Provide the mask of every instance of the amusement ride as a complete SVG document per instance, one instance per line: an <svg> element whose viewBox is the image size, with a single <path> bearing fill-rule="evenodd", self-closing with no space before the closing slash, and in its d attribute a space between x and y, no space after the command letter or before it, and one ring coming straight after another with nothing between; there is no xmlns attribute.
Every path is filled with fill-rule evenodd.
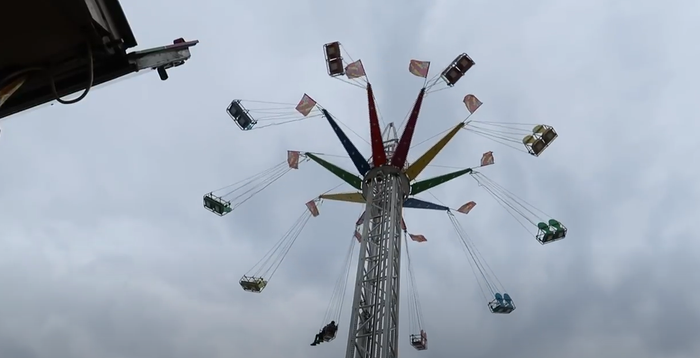
<svg viewBox="0 0 700 358"><path fill-rule="evenodd" d="M476 64L468 54L462 53L437 75L429 78L430 61L410 60L409 72L424 81L399 137L399 128L390 122L382 131L373 91L361 60L353 60L337 41L323 45L328 76L366 89L368 106L371 153L369 159L361 153L341 128L342 122L306 93L296 105L234 99L227 108L227 113L241 130L246 131L318 117L325 118L354 164L356 173L343 169L324 158L322 153L288 151L286 160L249 178L206 194L203 198L204 208L220 216L228 214L291 171L298 169L301 163L315 162L355 189L351 192L325 193L306 203L304 211L292 226L254 267L240 279L240 286L247 292L262 293L310 219L319 216L319 209L324 200L342 201L364 205L364 211L357 220L343 264L343 269L335 287L324 322L312 345L332 341L336 337L354 254L359 244L359 252L345 358L394 358L398 356L399 334L399 312L402 248L405 252L409 315L410 345L417 350L426 350L428 346L409 248L408 240L419 243L428 241L425 236L408 232L402 213L405 208L444 211L450 220L475 274L489 310L495 314L509 314L515 310L515 304L479 252L456 216L468 214L477 204L471 201L456 209L420 199L416 195L468 174L506 210L542 245L565 239L568 230L561 222L549 216L481 173L480 169L495 163L492 151L483 154L479 165L430 178L419 178L423 171L446 145L464 129L538 158L559 136L551 125L489 122L469 119L483 104L474 94L467 94L463 99L468 114L414 162L408 164L407 159L423 101L428 93L454 86Z"/></svg>

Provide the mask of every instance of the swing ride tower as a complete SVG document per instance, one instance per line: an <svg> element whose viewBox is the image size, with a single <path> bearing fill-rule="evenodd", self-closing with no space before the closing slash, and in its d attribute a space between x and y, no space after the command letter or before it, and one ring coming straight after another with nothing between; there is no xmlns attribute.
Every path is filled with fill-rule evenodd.
<svg viewBox="0 0 700 358"><path fill-rule="evenodd" d="M340 302L333 306L333 298L323 322L339 321L351 266L351 257L358 241L360 247L344 358L398 358L399 316L403 244L406 252L408 308L416 311L415 326L411 326L410 345L420 351L427 349L427 335L423 329L407 238L415 242L427 242L426 236L408 233L403 214L404 208L446 212L469 260L490 311L495 314L509 314L515 310L515 304L456 219L452 211L467 215L477 204L471 200L457 209L419 199L416 195L468 174L527 230L528 224L536 230L534 236L541 245L566 238L567 227L475 170L494 164L493 151L483 153L479 166L458 170L431 178L419 179L421 173L463 128L516 149L513 143L525 146L521 150L537 158L558 136L552 126L523 124L531 129L524 130L499 123L468 121L469 117L483 104L472 94L465 95L463 102L469 113L430 148L411 163L407 160L424 98L440 82L452 88L476 63L465 53L460 54L437 76L428 80L430 61L410 60L409 73L425 80L403 125L400 137L393 123L389 123L382 132L373 90L360 60L345 62L339 41L323 45L328 75L362 88L367 96L371 156L367 160L341 128L342 122L305 93L297 106L288 109L295 113L288 116L280 109L259 109L279 123L262 124L267 118L253 116L254 108L238 99L233 100L226 111L241 130L246 131L299 120L312 117L324 117L355 166L356 174L321 158L322 153L287 151L287 161L252 177L206 194L203 199L205 208L219 216L226 215L304 161L313 161L352 187L355 191L340 193L325 193L306 203L306 209L292 227L259 262L239 282L244 291L259 293L265 289L309 219L319 215L318 206L325 200L348 202L363 205L365 210L355 224L355 229L342 274L332 297ZM312 346L321 338L325 343L335 340L337 331L329 332L324 326ZM230 190L222 194L214 194L221 190Z"/></svg>
<svg viewBox="0 0 700 358"><path fill-rule="evenodd" d="M373 151L374 167L367 172L363 179L362 192L366 202L356 279L349 328L346 358L393 358L398 356L400 287L401 269L401 237L402 204L407 198L410 191L409 180L399 167L391 165L399 141L394 137L385 142L373 142ZM379 129L378 124L374 128Z"/></svg>
<svg viewBox="0 0 700 358"><path fill-rule="evenodd" d="M401 267L401 237L402 210L411 192L411 171L414 177L428 165L434 155L424 156L416 166L408 167L406 162L422 104L426 91L425 86L420 90L401 137L392 136L393 124L388 125L384 137L380 131L379 119L372 87L368 81L366 85L371 148L372 152L371 164L361 156L358 150L340 128L327 110L322 111L361 176L360 193L365 202L363 223L346 352L345 358L394 358L398 356ZM328 74L332 77L344 75L351 79L366 76L362 63L358 60L344 67L339 42L324 45ZM412 61L411 72L421 77L427 78L428 63ZM456 78L460 77L475 63L465 54L455 61L462 59L463 69Z"/></svg>

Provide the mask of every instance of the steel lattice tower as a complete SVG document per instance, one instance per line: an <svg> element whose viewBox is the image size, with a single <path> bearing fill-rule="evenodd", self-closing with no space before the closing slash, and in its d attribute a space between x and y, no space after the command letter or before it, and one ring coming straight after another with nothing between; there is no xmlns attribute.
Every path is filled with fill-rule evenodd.
<svg viewBox="0 0 700 358"><path fill-rule="evenodd" d="M340 140L362 177L358 177L308 152L307 157L317 162L360 191L349 195L362 196L354 202L363 202L366 206L349 332L346 358L395 358L398 354L398 342L401 260L401 237L402 207L408 207L444 210L448 208L408 197L412 192L411 180L427 165L437 151L427 153L412 166L406 167L406 160L425 90L421 90L401 137L397 138L393 124L388 125L383 138L379 125L372 87L368 82L367 88L372 155L372 165L364 158L338 125L330 113L323 108L323 114ZM332 194L320 198L335 199ZM430 188L438 185L432 182Z"/></svg>
<svg viewBox="0 0 700 358"><path fill-rule="evenodd" d="M410 188L408 178L399 168L388 165L372 168L365 176L363 183L363 194L367 201L361 243L349 331L346 358L368 358L373 357L392 358L398 355L401 257L401 236L402 204L408 196ZM398 140L395 136L384 143L385 154L388 160L392 159ZM389 126L385 135L391 135Z"/></svg>

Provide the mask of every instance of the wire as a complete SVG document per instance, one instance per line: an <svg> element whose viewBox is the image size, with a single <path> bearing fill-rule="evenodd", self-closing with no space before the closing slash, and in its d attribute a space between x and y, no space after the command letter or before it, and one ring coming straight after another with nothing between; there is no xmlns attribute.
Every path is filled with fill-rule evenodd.
<svg viewBox="0 0 700 358"><path fill-rule="evenodd" d="M0 80L0 87L14 78L27 74L38 72L46 73L48 76L50 87L55 100L59 103L66 105L78 103L86 97L94 84L94 58L92 48L89 43L86 43L87 53L87 58L89 74L88 82L82 94L76 98L71 100L65 100L60 98L56 85L54 72L52 68L40 67L32 67L13 72L2 80Z"/></svg>
<svg viewBox="0 0 700 358"><path fill-rule="evenodd" d="M404 231L404 241L407 263L407 271L409 279L407 291L408 290L409 320L409 329L414 333L423 329L423 318L422 307L418 293L415 275L411 259L408 242L407 233L408 232Z"/></svg>
<svg viewBox="0 0 700 358"><path fill-rule="evenodd" d="M266 178L262 182L255 183L252 181L248 182L242 186L231 191L223 195L222 197L226 197L240 190L244 190L234 198L229 201L237 200L237 202L233 203L231 209L234 209L243 204L249 200L258 193L265 189L271 185L287 173L293 169L287 167L283 167L272 173L270 177ZM244 186L249 184L255 184L248 188Z"/></svg>
<svg viewBox="0 0 700 358"><path fill-rule="evenodd" d="M452 213L448 211L448 216L450 219L464 250L472 260L469 260L472 271L476 278L481 292L484 298L487 302L492 300L495 294L501 292L505 292L504 287L493 271L474 244L472 240ZM481 278L477 275L477 270Z"/></svg>
<svg viewBox="0 0 700 358"><path fill-rule="evenodd" d="M272 278L279 268L294 244L297 240L307 223L312 216L308 210L304 208L304 211L295 222L292 226L258 262L245 274L245 276L264 277L269 282Z"/></svg>
<svg viewBox="0 0 700 358"><path fill-rule="evenodd" d="M232 189L227 192L222 194L214 194L230 202L232 210L240 206L265 189L274 183L293 169L288 166L287 161L282 161L274 166L251 176L234 183L210 192L212 194L225 190ZM298 162L300 163L310 160L305 157Z"/></svg>
<svg viewBox="0 0 700 358"><path fill-rule="evenodd" d="M91 46L87 43L87 56L89 72L89 78L88 83L85 89L82 94L78 97L74 99L70 100L64 100L59 97L54 78L53 71L50 71L50 80L51 88L57 102L65 105L78 103L86 97L90 91L94 83L94 61L93 54Z"/></svg>
<svg viewBox="0 0 700 358"><path fill-rule="evenodd" d="M551 216L511 192L484 175L478 172L472 172L472 178L476 180L480 187L484 188L497 202L503 208L530 234L532 227L528 228L523 220L536 227L539 220L542 221L543 217L551 218Z"/></svg>
<svg viewBox="0 0 700 358"><path fill-rule="evenodd" d="M448 216L459 239L463 249L470 259L469 262L483 296L487 301L495 291L495 290L488 280L480 261L477 259L476 255L472 249L469 241L467 241L461 228L453 215L448 211ZM477 275L477 271L481 278L480 280ZM490 291L488 295L486 291Z"/></svg>
<svg viewBox="0 0 700 358"><path fill-rule="evenodd" d="M351 238L350 243L345 256L340 274L336 281L321 327L327 324L331 321L339 322L344 304L352 263L352 258L357 242L353 230L353 235Z"/></svg>
<svg viewBox="0 0 700 358"><path fill-rule="evenodd" d="M266 169L265 170L251 176L243 179L232 184L213 190L212 193L214 193L222 190L227 189L240 184L244 182L249 182L256 179L257 178L262 177L277 169L279 166L283 166L286 162L287 161L283 161L270 168Z"/></svg>

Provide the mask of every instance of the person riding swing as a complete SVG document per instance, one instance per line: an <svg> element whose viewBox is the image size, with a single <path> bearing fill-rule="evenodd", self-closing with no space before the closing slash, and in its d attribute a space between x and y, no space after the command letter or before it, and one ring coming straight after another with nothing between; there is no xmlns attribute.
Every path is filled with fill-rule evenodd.
<svg viewBox="0 0 700 358"><path fill-rule="evenodd" d="M330 339L334 337L337 331L338 327L334 320L330 322L330 323L322 328L318 334L316 334L314 341L309 345L314 346L325 341L329 341Z"/></svg>

